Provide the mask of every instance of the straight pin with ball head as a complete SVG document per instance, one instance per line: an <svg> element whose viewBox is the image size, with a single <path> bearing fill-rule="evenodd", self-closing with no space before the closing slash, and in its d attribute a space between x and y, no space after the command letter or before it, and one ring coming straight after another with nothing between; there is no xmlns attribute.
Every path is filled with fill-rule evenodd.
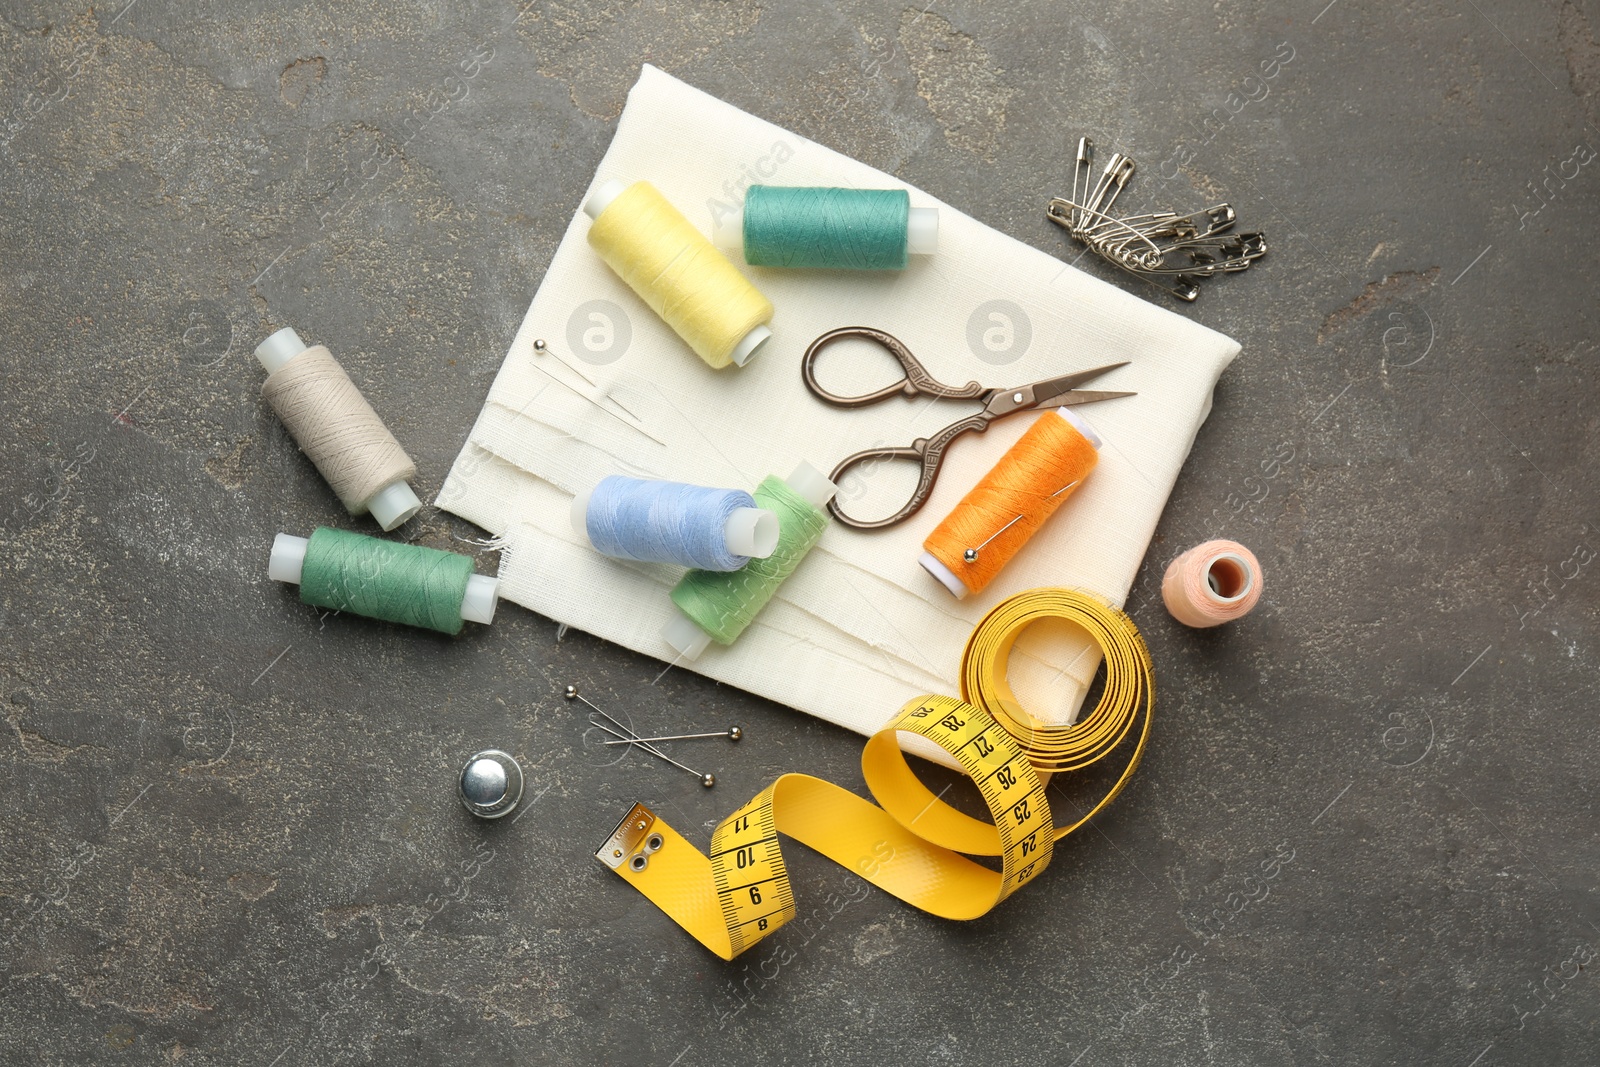
<svg viewBox="0 0 1600 1067"><path fill-rule="evenodd" d="M591 725L627 744L637 745L642 750L698 778L704 787L711 788L715 786L715 775L699 772L679 762L657 748L647 739L640 738L629 728L600 709L580 693L577 685L567 685L564 695L566 699L580 701L601 717L612 723L615 729L591 720Z"/></svg>
<svg viewBox="0 0 1600 1067"><path fill-rule="evenodd" d="M615 397L606 392L594 381L572 364L554 353L543 338L538 338L533 341L534 356L539 357L548 355L575 374L630 417L632 421L624 418L608 408L597 399L561 380L539 366L537 361L532 365L547 377L575 393L616 420L648 437L659 444L666 444L645 429L639 416Z"/></svg>
<svg viewBox="0 0 1600 1067"><path fill-rule="evenodd" d="M739 726L735 725L730 727L725 731L696 733L681 735L674 735L651 737L635 737L628 741L614 740L602 742L606 744L645 743L693 739L724 738L736 743L742 739L742 730Z"/></svg>
<svg viewBox="0 0 1600 1067"><path fill-rule="evenodd" d="M1022 519L1025 515L1019 514L999 529L979 546L966 548L963 553L963 560L970 565L978 560L981 550L997 538L1018 521ZM1079 484L1077 480L1051 494L1051 498L1055 497Z"/></svg>

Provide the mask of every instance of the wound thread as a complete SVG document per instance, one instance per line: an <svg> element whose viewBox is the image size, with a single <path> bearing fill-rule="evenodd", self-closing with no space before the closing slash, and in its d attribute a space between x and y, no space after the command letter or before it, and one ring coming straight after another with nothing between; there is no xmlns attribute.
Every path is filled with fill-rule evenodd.
<svg viewBox="0 0 1600 1067"><path fill-rule="evenodd" d="M809 503L783 480L769 474L752 494L757 506L775 513L781 529L777 547L767 559L753 559L741 570L729 574L695 569L684 576L670 594L674 604L713 640L722 645L731 645L815 545L829 522L826 511Z"/></svg>
<svg viewBox="0 0 1600 1067"><path fill-rule="evenodd" d="M588 240L611 269L711 367L718 369L747 360L765 335L751 336L773 318L773 305L649 182L639 181L620 192L600 211L588 231Z"/></svg>
<svg viewBox="0 0 1600 1067"><path fill-rule="evenodd" d="M752 494L741 490L709 488L680 483L630 478L613 474L596 485L587 505L584 528L594 549L609 557L647 562L666 563L718 572L730 572L745 567L750 557L729 550L725 531L729 519L737 509L756 507Z"/></svg>
<svg viewBox="0 0 1600 1067"><path fill-rule="evenodd" d="M1173 617L1187 626L1198 628L1213 627L1243 617L1257 605L1264 589L1264 577L1257 559L1249 549L1234 541L1221 539L1205 542L1186 551L1172 561L1164 575L1162 585L1163 600Z"/></svg>
<svg viewBox="0 0 1600 1067"><path fill-rule="evenodd" d="M904 190L869 190L819 187L785 187L753 185L747 190L743 218L743 244L746 263L759 266L791 268L834 268L868 270L904 269L908 262L909 194Z"/></svg>
<svg viewBox="0 0 1600 1067"><path fill-rule="evenodd" d="M426 628L453 635L463 628L461 609L474 562L466 556L415 545L409 545L324 527L316 529L307 543L300 579L300 598L307 604L382 620Z"/></svg>
<svg viewBox="0 0 1600 1067"><path fill-rule="evenodd" d="M326 347L318 345L302 351L265 378L261 394L352 515L367 513L369 501L383 488L397 482L408 482L416 476L416 466Z"/></svg>
<svg viewBox="0 0 1600 1067"><path fill-rule="evenodd" d="M1095 444L1059 411L1044 412L926 539L924 551L969 593L981 592L1056 510L1075 492L1099 461ZM925 556L922 564L959 597L965 595L953 588Z"/></svg>

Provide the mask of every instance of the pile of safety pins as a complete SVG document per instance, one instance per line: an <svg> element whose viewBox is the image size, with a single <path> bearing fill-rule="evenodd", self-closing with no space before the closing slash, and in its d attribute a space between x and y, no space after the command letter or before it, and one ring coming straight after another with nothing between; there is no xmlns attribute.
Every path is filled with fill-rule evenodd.
<svg viewBox="0 0 1600 1067"><path fill-rule="evenodd" d="M1237 221L1233 208L1225 203L1184 215L1162 211L1122 217L1111 216L1111 207L1137 167L1132 157L1114 152L1098 181L1093 181L1093 145L1087 137L1080 139L1074 169L1071 199L1053 198L1047 206L1047 217L1104 259L1185 301L1193 302L1199 294L1198 280L1218 274L1242 271L1268 251L1263 233L1229 234Z"/></svg>

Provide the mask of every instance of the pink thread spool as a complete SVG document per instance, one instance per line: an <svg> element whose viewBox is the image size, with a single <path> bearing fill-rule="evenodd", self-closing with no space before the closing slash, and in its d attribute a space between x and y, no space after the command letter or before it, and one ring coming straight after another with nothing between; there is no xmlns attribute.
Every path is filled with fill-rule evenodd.
<svg viewBox="0 0 1600 1067"><path fill-rule="evenodd" d="M1171 562L1163 578L1162 593L1166 606L1175 619L1188 626L1199 628L1213 627L1242 617L1251 611L1260 599L1264 584L1264 577L1257 559L1250 550L1234 541L1213 540L1189 549Z"/></svg>

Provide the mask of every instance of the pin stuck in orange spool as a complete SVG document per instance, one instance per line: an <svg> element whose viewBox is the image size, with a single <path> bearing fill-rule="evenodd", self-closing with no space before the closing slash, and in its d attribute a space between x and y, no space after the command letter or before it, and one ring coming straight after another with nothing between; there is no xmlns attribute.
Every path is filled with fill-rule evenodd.
<svg viewBox="0 0 1600 1067"><path fill-rule="evenodd" d="M1081 417L1065 407L1043 414L927 538L919 562L957 598L982 591L1084 480L1097 463L1101 440Z"/></svg>

